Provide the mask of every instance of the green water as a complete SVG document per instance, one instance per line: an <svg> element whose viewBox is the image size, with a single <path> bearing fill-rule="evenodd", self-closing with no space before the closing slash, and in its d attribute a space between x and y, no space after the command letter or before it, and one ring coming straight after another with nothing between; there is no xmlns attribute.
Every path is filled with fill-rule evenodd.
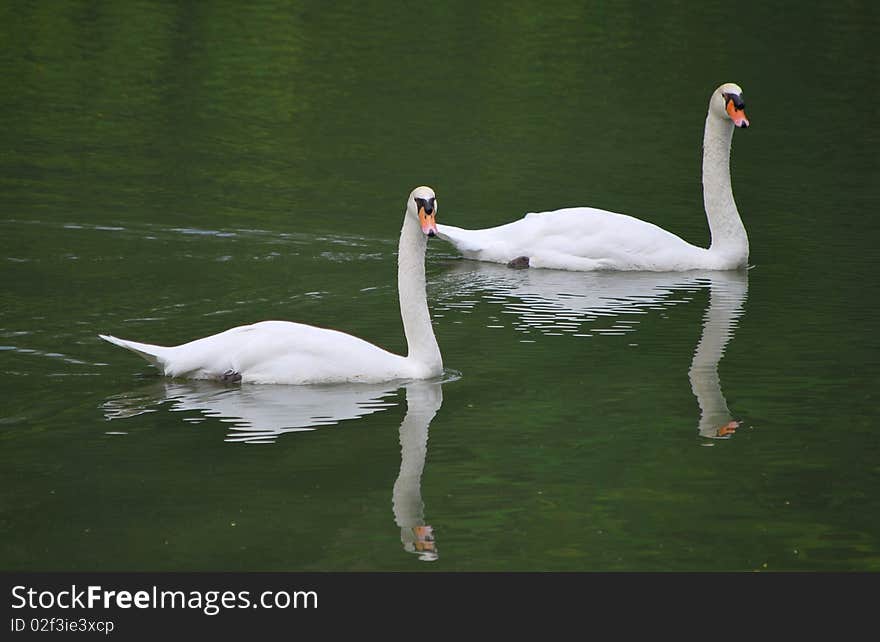
<svg viewBox="0 0 880 642"><path fill-rule="evenodd" d="M878 8L874 2L692 3L514 3L451 2L422 7L371 1L350 9L328 3L3 3L0 7L0 373L0 569L20 570L880 570L880 437L876 431L879 345L876 329L878 234ZM440 221L471 228L501 224L529 211L588 204L644 217L700 245L709 242L700 189L701 136L708 96L726 80L742 85L751 127L733 137L733 188L751 240L750 271L730 274L638 275L516 271L465 261L439 240L428 244L428 298L447 371L443 380L406 386L260 387L166 381L137 357L98 340L97 332L170 345L259 320L281 318L341 329L398 352L405 350L396 294L396 247L406 196L419 183L437 189ZM732 434L717 434L730 421L742 422Z"/></svg>

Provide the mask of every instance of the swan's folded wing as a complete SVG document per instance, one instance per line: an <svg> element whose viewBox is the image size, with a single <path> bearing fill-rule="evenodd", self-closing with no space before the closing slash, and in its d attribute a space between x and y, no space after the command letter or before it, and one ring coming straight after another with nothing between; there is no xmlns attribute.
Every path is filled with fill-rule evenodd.
<svg viewBox="0 0 880 642"><path fill-rule="evenodd" d="M649 222L626 215L593 208L568 208L551 212L533 213L526 216L517 235L524 254L530 249L533 256L577 257L597 262L599 269L651 270L663 266L673 265L678 261L691 261L697 255L706 251L688 243L679 237Z"/></svg>
<svg viewBox="0 0 880 642"><path fill-rule="evenodd" d="M187 359L181 359L181 367L192 372L194 365L212 372L231 370L240 373L243 382L262 383L303 383L358 381L369 382L403 376L404 358L391 353L352 335L340 331L285 321L266 321L245 326L187 344Z"/></svg>

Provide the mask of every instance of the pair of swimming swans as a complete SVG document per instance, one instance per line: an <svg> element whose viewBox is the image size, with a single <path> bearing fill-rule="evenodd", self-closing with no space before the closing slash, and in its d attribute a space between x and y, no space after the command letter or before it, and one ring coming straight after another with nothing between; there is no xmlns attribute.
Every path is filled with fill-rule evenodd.
<svg viewBox="0 0 880 642"><path fill-rule="evenodd" d="M712 238L709 249L697 247L650 223L629 216L592 208L572 208L533 214L509 224L482 230L469 230L436 224L437 198L431 187L416 187L409 196L399 241L398 264L398 286L400 307L408 349L407 357L394 354L347 333L287 321L267 321L243 326L177 346L165 347L100 335L102 339L135 352L163 371L166 376L251 383L302 384L355 382L374 383L393 380L424 379L440 376L444 367L432 326L426 298L425 257L428 236L437 236L452 243L467 258L514 265L574 270L635 270L668 271L735 269L745 267L748 257L748 239L733 198L729 170L729 155L734 127L748 127L740 86L728 82L715 90L710 99L704 132L703 167L704 203Z"/></svg>

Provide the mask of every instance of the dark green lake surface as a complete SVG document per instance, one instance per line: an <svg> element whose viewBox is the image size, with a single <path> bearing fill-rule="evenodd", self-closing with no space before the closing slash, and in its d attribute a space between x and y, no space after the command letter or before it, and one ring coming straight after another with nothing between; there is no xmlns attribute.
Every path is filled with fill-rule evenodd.
<svg viewBox="0 0 880 642"><path fill-rule="evenodd" d="M877 429L880 340L877 335L880 132L877 122L880 15L876 2L757 3L453 2L420 8L388 2L358 3L356 10L324 2L184 3L5 2L0 7L0 375L0 570L880 570L880 436ZM586 204L640 216L703 246L709 242L700 185L701 139L708 97L728 80L742 85L751 127L733 137L732 183L751 242L751 269L743 273L597 274L514 270L466 261L439 240L428 244L428 299L448 373L442 382L362 387L237 386L164 380L141 359L98 340L97 333L171 345L263 319L287 319L345 330L397 352L405 351L396 294L396 249L406 196L419 183L437 189L440 221L471 228L497 225L533 211ZM742 422L734 433L718 434L731 421Z"/></svg>

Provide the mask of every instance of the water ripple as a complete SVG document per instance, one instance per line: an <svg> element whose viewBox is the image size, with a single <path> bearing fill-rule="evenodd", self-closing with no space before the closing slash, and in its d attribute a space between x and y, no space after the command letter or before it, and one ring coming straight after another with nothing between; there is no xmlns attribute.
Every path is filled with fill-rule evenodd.
<svg viewBox="0 0 880 642"><path fill-rule="evenodd" d="M71 357L62 353L54 352L48 352L35 349L22 347L11 345L0 345L0 351L11 351L20 354L46 357L48 358L62 361L69 364L78 365L101 366L106 366L106 363L85 361Z"/></svg>

